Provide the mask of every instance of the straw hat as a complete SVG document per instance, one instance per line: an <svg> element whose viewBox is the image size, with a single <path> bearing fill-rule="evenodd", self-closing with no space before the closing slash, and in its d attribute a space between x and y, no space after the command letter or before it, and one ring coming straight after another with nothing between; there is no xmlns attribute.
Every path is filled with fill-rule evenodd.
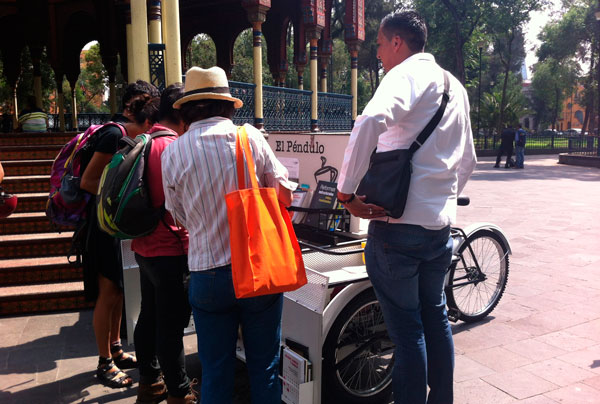
<svg viewBox="0 0 600 404"><path fill-rule="evenodd" d="M241 108L243 104L242 100L231 96L227 78L224 70L216 66L207 69L203 69L199 67L193 67L186 72L184 92L183 96L173 104L173 108L178 109L185 103L193 100L212 99L232 101L236 109Z"/></svg>

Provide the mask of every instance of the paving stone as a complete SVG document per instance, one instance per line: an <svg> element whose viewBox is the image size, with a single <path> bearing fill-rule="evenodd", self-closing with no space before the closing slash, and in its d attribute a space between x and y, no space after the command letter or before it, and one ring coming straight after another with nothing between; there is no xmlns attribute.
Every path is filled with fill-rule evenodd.
<svg viewBox="0 0 600 404"><path fill-rule="evenodd" d="M474 379L455 384L454 393L454 402L462 404L480 404L484 403L505 404L515 403L517 401L511 396L480 379Z"/></svg>
<svg viewBox="0 0 600 404"><path fill-rule="evenodd" d="M469 353L466 356L493 370L497 372L501 372L520 367L531 363L533 360L517 354L501 347L494 347L491 348Z"/></svg>
<svg viewBox="0 0 600 404"><path fill-rule="evenodd" d="M577 384L576 385L572 385L544 394L557 402L564 404L600 404L600 391L584 384Z"/></svg>
<svg viewBox="0 0 600 404"><path fill-rule="evenodd" d="M521 404L555 404L559 402L553 400L549 398L544 395L540 395L532 397L522 400L517 401Z"/></svg>
<svg viewBox="0 0 600 404"><path fill-rule="evenodd" d="M572 327L566 328L565 332L566 331L572 334L582 337L594 340L600 342L600 319L592 321Z"/></svg>
<svg viewBox="0 0 600 404"><path fill-rule="evenodd" d="M566 351L548 344L532 339L515 342L503 346L503 348L536 361L540 361L562 355L566 353Z"/></svg>
<svg viewBox="0 0 600 404"><path fill-rule="evenodd" d="M534 363L521 368L526 370L555 384L562 387L579 382L586 379L593 377L593 373L559 359L552 358L541 362Z"/></svg>
<svg viewBox="0 0 600 404"><path fill-rule="evenodd" d="M600 375L600 344L598 345L592 346L585 349L574 352L571 352L558 357L558 358L564 361L595 373Z"/></svg>
<svg viewBox="0 0 600 404"><path fill-rule="evenodd" d="M483 380L503 391L518 399L523 399L548 392L557 388L558 386L521 368L482 377Z"/></svg>
<svg viewBox="0 0 600 404"><path fill-rule="evenodd" d="M597 376L590 378L583 381L583 383L600 391L600 376Z"/></svg>
<svg viewBox="0 0 600 404"><path fill-rule="evenodd" d="M593 345L597 345L597 342L590 339L585 338L577 336L565 331L556 331L558 332L551 333L535 338L535 340L540 341L545 343L562 349L568 351L575 351L583 349Z"/></svg>
<svg viewBox="0 0 600 404"><path fill-rule="evenodd" d="M485 375L490 375L495 373L493 370L470 358L464 355L460 355L455 357L455 363L454 380L459 383L465 381L479 378Z"/></svg>

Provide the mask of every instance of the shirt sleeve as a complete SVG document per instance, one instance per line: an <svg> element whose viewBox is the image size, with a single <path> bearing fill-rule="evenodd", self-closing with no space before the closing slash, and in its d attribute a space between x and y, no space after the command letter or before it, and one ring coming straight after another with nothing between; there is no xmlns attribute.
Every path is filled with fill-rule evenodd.
<svg viewBox="0 0 600 404"><path fill-rule="evenodd" d="M123 136L122 131L117 127L113 125L106 125L98 131L98 140L96 145L94 151L104 153L113 154L117 152L119 148L119 141Z"/></svg>
<svg viewBox="0 0 600 404"><path fill-rule="evenodd" d="M161 156L161 162L162 180L165 202L165 207L170 213L173 218L185 227L187 228L185 212L180 202L180 198L178 196L178 190L175 185L175 181L172 175L170 168L174 166L172 160L172 156L170 152L174 149L170 146L174 144L172 142L163 152Z"/></svg>
<svg viewBox="0 0 600 404"><path fill-rule="evenodd" d="M355 192L361 180L367 171L371 154L376 149L379 137L397 122L404 119L416 101L415 93L412 88L414 84L404 73L391 71L383 79L375 94L356 121L346 148L341 170L338 180L338 191L349 194Z"/></svg>
<svg viewBox="0 0 600 404"><path fill-rule="evenodd" d="M246 125L245 127L251 142L256 146L254 158L258 177L260 182L263 186L272 187L279 191L279 185L293 191L298 187L296 183L288 179L288 169L277 159L268 143L262 134L253 127Z"/></svg>
<svg viewBox="0 0 600 404"><path fill-rule="evenodd" d="M468 98L465 93L464 100L465 98L465 123L463 136L466 140L463 155L460 160L457 175L458 178L457 195L461 194L476 165L477 161L472 132L470 120L470 107L468 102ZM463 89L463 91L467 91Z"/></svg>

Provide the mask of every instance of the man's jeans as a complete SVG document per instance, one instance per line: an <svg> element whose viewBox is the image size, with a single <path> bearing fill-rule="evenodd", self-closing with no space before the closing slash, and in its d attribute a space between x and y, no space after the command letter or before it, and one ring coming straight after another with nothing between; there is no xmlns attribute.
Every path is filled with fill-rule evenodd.
<svg viewBox="0 0 600 404"><path fill-rule="evenodd" d="M191 310L186 295L185 281L188 275L187 255L175 256L143 257L136 253L135 257L140 267L141 308L134 334L136 353L139 364L140 383L151 384L157 381L162 369L169 394L175 397L183 397L188 393L190 382L185 370L185 355L183 343L183 330L189 321Z"/></svg>
<svg viewBox="0 0 600 404"><path fill-rule="evenodd" d="M516 158L516 167L519 168L523 168L524 166L525 147L523 146L516 146L515 150Z"/></svg>
<svg viewBox="0 0 600 404"><path fill-rule="evenodd" d="M232 404L238 328L241 324L247 366L251 388L251 400L253 404L281 404L281 385L279 379L279 360L283 298L283 294L278 294L239 299L235 297L232 280L231 265L211 270L191 272L189 297L193 312L198 342L198 352L202 367L202 383L201 390L202 404Z"/></svg>
<svg viewBox="0 0 600 404"><path fill-rule="evenodd" d="M371 221L365 251L367 271L382 309L387 329L392 340L396 345L393 378L394 403L399 404L451 404L453 399L454 345L445 307L446 299L443 290L446 271L451 262L452 244L448 227L441 230L428 230L420 226ZM427 384L431 388L427 399Z"/></svg>

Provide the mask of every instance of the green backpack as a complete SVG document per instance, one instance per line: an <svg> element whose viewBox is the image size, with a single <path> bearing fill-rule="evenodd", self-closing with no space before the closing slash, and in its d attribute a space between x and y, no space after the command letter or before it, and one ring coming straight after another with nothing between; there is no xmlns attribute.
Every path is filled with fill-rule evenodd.
<svg viewBox="0 0 600 404"><path fill-rule="evenodd" d="M125 145L113 157L104 170L100 180L97 202L97 214L99 226L102 230L114 237L121 239L132 239L147 235L154 231L165 212L164 204L158 208L153 207L150 198L148 185L145 180L145 171L146 161L154 138L165 136L174 136L170 131L158 131L152 134L142 134L133 139L124 136L121 140Z"/></svg>

